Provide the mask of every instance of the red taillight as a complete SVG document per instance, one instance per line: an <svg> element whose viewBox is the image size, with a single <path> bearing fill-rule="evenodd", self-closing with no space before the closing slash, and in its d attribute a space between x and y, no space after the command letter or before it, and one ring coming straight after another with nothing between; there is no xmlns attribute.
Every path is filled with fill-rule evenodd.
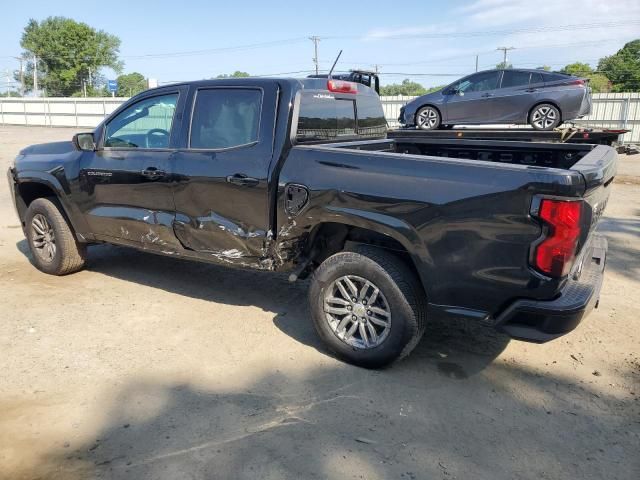
<svg viewBox="0 0 640 480"><path fill-rule="evenodd" d="M567 275L571 269L575 256L577 246L581 231L580 227L582 210L582 201L564 201L545 199L541 203L538 216L548 224L549 228L547 237L537 245L534 258L536 268L549 276L560 277Z"/></svg>
<svg viewBox="0 0 640 480"><path fill-rule="evenodd" d="M329 79L327 83L327 87L329 91L339 93L344 93L357 94L357 84L353 82L338 80Z"/></svg>
<svg viewBox="0 0 640 480"><path fill-rule="evenodd" d="M578 79L568 82L568 85L576 85L585 86L585 81L581 79Z"/></svg>

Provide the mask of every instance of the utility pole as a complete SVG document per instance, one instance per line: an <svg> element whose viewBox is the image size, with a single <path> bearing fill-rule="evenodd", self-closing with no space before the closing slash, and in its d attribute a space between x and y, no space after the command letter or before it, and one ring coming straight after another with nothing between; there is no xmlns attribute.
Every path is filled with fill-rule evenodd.
<svg viewBox="0 0 640 480"><path fill-rule="evenodd" d="M475 72L478 72L478 68L479 56L480 55L476 54L475 59Z"/></svg>
<svg viewBox="0 0 640 480"><path fill-rule="evenodd" d="M372 65L374 66L374 70L377 75L379 72L379 67L382 65L376 64Z"/></svg>
<svg viewBox="0 0 640 480"><path fill-rule="evenodd" d="M23 62L24 60L22 56L20 57L12 57L15 59L19 61L20 65L19 73L20 77L20 94L22 98L24 95L24 73Z"/></svg>
<svg viewBox="0 0 640 480"><path fill-rule="evenodd" d="M37 91L38 93L38 88L37 67L37 57L34 53L33 58L33 65L34 63L33 72L33 90L34 96L38 96Z"/></svg>
<svg viewBox="0 0 640 480"><path fill-rule="evenodd" d="M6 90L6 96L9 97L10 97L10 73L9 69L6 69L5 74L6 72L6 83L7 81Z"/></svg>
<svg viewBox="0 0 640 480"><path fill-rule="evenodd" d="M89 86L93 87L92 74L92 72L91 67L88 67Z"/></svg>
<svg viewBox="0 0 640 480"><path fill-rule="evenodd" d="M86 98L87 96L87 84L86 80L82 79L83 96Z"/></svg>
<svg viewBox="0 0 640 480"><path fill-rule="evenodd" d="M320 37L316 36L312 36L308 38L314 43L314 55L313 59L312 59L315 65L315 74L318 75L319 73L318 49L318 44L320 40Z"/></svg>
<svg viewBox="0 0 640 480"><path fill-rule="evenodd" d="M515 49L515 47L499 47L495 50L502 50L504 55L503 58L503 65L506 69L507 61L507 51Z"/></svg>

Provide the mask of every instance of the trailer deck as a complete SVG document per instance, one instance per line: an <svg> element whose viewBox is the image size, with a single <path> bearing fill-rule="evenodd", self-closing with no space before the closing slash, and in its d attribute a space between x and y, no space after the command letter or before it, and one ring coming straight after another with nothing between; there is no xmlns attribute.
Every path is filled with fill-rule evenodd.
<svg viewBox="0 0 640 480"><path fill-rule="evenodd" d="M617 143L620 137L629 131L625 129L603 129L586 127L566 127L548 131L540 131L529 128L464 128L429 130L422 130L413 128L389 130L387 138L398 139L420 136L432 139L450 139L454 138L480 140L497 140L529 142L573 143L598 144L611 146Z"/></svg>

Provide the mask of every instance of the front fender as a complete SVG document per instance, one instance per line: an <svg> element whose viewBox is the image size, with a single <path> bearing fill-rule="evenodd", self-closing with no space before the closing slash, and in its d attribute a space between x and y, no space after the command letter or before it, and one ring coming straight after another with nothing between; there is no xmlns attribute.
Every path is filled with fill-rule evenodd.
<svg viewBox="0 0 640 480"><path fill-rule="evenodd" d="M26 170L15 172L13 176L15 183L14 195L19 218L22 224L24 224L26 213L28 206L27 199L22 198L20 191L20 186L28 183L44 185L49 188L54 194L63 209L63 213L69 222L79 241L86 241L86 235L82 232L87 232L88 229L81 214L77 210L67 196L72 193L64 171L64 167L58 166L48 171Z"/></svg>

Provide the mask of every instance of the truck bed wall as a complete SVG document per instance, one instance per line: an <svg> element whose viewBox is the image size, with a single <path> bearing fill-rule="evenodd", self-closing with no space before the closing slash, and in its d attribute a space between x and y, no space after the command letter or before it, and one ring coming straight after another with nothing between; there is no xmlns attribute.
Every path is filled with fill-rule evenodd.
<svg viewBox="0 0 640 480"><path fill-rule="evenodd" d="M401 243L410 255L420 274L430 304L442 306L443 310L467 309L470 316L489 316L508 299L524 296L543 299L554 297L561 282L540 276L527 267L530 246L541 234L541 226L529 216L532 197L541 194L578 198L584 190L583 177L576 172L527 166L500 164L373 151L389 149L389 141L376 142L353 142L348 150L331 146L299 146L291 149L280 176L280 197L278 203L278 231L286 233L288 239L302 238L321 222L343 223L369 229L389 236ZM284 215L282 192L287 183L303 184L309 188L310 198L307 206L295 217Z"/></svg>

